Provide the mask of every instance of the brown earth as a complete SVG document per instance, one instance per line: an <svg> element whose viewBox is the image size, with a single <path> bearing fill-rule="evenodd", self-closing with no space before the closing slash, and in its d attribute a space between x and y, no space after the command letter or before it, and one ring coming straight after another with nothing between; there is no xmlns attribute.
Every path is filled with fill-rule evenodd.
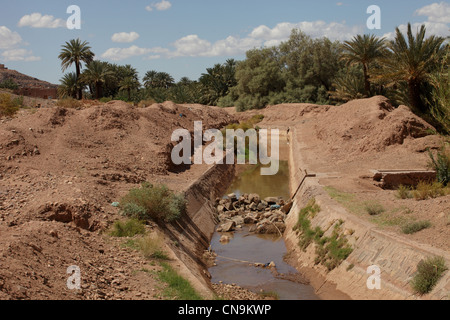
<svg viewBox="0 0 450 320"><path fill-rule="evenodd" d="M105 233L113 221L123 218L111 203L117 201L132 188L145 181L167 184L173 190L182 191L204 173L208 165L194 165L189 168L174 168L170 162L171 134L176 128L186 128L192 132L194 121L202 120L204 129L220 128L234 120L220 108L197 105L179 105L169 102L153 105L144 109L134 108L126 103L116 101L81 110L50 108L22 111L15 119L3 119L0 128L0 299L157 299L161 297L161 287L151 270L157 269L137 251L123 247L123 241L112 238ZM69 276L66 271L70 265L78 265L82 273L82 291L77 293L66 288L66 281Z"/></svg>
<svg viewBox="0 0 450 320"><path fill-rule="evenodd" d="M276 127L298 131L302 141L290 141L307 147L308 153L301 156L308 165L320 178L320 183L354 199L350 202L355 214L362 216L384 228L400 233L400 226L405 220L431 220L432 228L405 237L447 250L450 242L449 230L450 196L423 201L397 199L394 191L380 189L370 177L370 169L425 169L428 161L427 148L437 149L442 142L438 136L431 135L432 127L414 115L405 107L394 109L384 97L375 97L370 99L354 101L340 107L299 104L271 106L265 109L238 114L233 110L195 105L178 105L168 102L143 109L134 108L124 102L113 102L80 110L53 108L23 111L14 119L3 119L0 123L0 299L160 299L162 292L161 285L153 272L159 268L136 251L123 246L123 240L112 238L105 233L111 223L121 218L118 209L110 205L141 182L164 183L174 190L180 191L185 189L209 168L205 165L174 168L170 162L171 134L176 128L186 128L192 132L194 121L202 120L204 129L220 128L236 119L244 119L256 114L264 114L265 118L260 127ZM72 265L78 265L82 272L82 290L77 293L66 288L67 268ZM368 200L380 202L387 211L375 220L359 209ZM157 232L157 226L149 225L149 232Z"/></svg>
<svg viewBox="0 0 450 320"><path fill-rule="evenodd" d="M7 69L0 69L0 83L8 79L12 80L22 88L57 88L57 85L23 74L15 70Z"/></svg>

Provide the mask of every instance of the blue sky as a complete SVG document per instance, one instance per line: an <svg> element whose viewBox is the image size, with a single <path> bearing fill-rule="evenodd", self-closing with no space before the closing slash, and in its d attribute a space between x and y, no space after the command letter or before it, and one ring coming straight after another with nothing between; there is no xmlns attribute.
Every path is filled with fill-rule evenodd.
<svg viewBox="0 0 450 320"><path fill-rule="evenodd" d="M390 37L397 26L403 27L409 22L417 26L425 22L429 32L443 36L450 36L450 1L402 0L318 0L314 1L292 0L135 0L122 1L116 0L67 0L22 0L10 1L0 0L0 62L15 70L57 84L63 74L57 57L63 44L70 39L79 38L89 42L97 59L123 64L132 64L138 71L142 78L147 70L166 71L177 80L184 76L196 80L207 68L231 58L244 59L246 51L255 47L275 45L287 39L292 28L299 28L314 37L326 36L333 40L347 40L359 33L370 33ZM70 15L65 12L70 5L78 5L81 10L81 30L68 30L65 22ZM366 23L368 18L367 9L372 4L381 8L381 30L368 30Z"/></svg>

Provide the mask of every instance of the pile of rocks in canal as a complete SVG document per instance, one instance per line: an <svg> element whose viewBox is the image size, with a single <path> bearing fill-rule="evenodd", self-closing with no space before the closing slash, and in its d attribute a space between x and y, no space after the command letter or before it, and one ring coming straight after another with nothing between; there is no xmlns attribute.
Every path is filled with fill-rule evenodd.
<svg viewBox="0 0 450 320"><path fill-rule="evenodd" d="M219 225L216 231L224 233L235 231L242 228L246 225L250 225L250 231L259 234L277 234L282 235L286 229L285 221L293 202L286 203L282 198L268 197L263 199L257 194L244 194L238 198L234 193L229 195L224 199L216 199L216 208L219 221ZM225 235L223 241L227 240Z"/></svg>

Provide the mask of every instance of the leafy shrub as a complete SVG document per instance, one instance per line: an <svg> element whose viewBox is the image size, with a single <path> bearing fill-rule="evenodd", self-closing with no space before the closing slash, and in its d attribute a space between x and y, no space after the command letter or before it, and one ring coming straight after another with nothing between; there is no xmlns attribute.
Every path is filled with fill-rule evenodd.
<svg viewBox="0 0 450 320"><path fill-rule="evenodd" d="M417 273L411 282L411 285L415 292L423 295L431 292L442 276L447 269L444 258L442 257L434 257L432 258L428 258L424 261L420 262L417 267Z"/></svg>
<svg viewBox="0 0 450 320"><path fill-rule="evenodd" d="M407 224L402 227L402 232L405 234L413 234L425 229L431 227L431 223L428 221L420 221L418 222L412 222Z"/></svg>
<svg viewBox="0 0 450 320"><path fill-rule="evenodd" d="M437 153L436 158L431 151L429 151L430 161L429 166L435 170L437 174L437 181L446 187L450 182L450 149L445 146Z"/></svg>
<svg viewBox="0 0 450 320"><path fill-rule="evenodd" d="M173 192L165 185L154 186L145 182L140 188L132 189L120 202L120 208L125 215L130 217L142 220L147 220L151 219L160 222L162 221L169 222L177 220L186 209L186 201L183 194L176 194Z"/></svg>
<svg viewBox="0 0 450 320"><path fill-rule="evenodd" d="M8 78L0 83L0 88L5 89L15 90L19 88L19 85L12 80L13 79Z"/></svg>
<svg viewBox="0 0 450 320"><path fill-rule="evenodd" d="M135 219L131 219L124 222L120 221L116 221L113 226L112 230L110 233L111 236L118 237L133 237L136 235L145 233L145 228L144 224L140 221Z"/></svg>
<svg viewBox="0 0 450 320"><path fill-rule="evenodd" d="M372 216L381 214L381 213L385 212L385 211L384 207L380 204L375 202L369 202L365 204L365 209L368 214Z"/></svg>
<svg viewBox="0 0 450 320"><path fill-rule="evenodd" d="M0 117L3 116L13 116L19 109L19 105L16 103L11 99L11 95L6 93L0 93Z"/></svg>
<svg viewBox="0 0 450 320"><path fill-rule="evenodd" d="M57 101L56 105L63 108L70 109L80 109L83 107L80 101L77 100L72 98L64 98L66 99L61 99Z"/></svg>

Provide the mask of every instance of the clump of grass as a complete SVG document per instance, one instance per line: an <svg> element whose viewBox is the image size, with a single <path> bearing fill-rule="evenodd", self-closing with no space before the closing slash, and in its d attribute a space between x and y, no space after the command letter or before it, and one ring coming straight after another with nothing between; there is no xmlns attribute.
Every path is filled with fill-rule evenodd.
<svg viewBox="0 0 450 320"><path fill-rule="evenodd" d="M162 249L163 243L163 239L157 235L148 236L141 238L136 241L136 245L143 254L145 258L150 259L169 260L168 256L164 252Z"/></svg>
<svg viewBox="0 0 450 320"><path fill-rule="evenodd" d="M75 99L71 98L65 98L57 101L56 105L63 108L70 109L81 109L83 106L81 102Z"/></svg>
<svg viewBox="0 0 450 320"><path fill-rule="evenodd" d="M402 232L405 234L413 234L423 230L431 227L431 222L427 221L419 221L417 222L412 222L407 224L402 227Z"/></svg>
<svg viewBox="0 0 450 320"><path fill-rule="evenodd" d="M416 188L413 192L413 195L416 200L426 200L430 198L435 198L439 197L444 196L449 193L449 188L444 187L443 183L437 182L430 183L424 182L419 182L419 183Z"/></svg>
<svg viewBox="0 0 450 320"><path fill-rule="evenodd" d="M397 197L400 199L409 199L413 198L412 189L410 186L400 185L397 191Z"/></svg>
<svg viewBox="0 0 450 320"><path fill-rule="evenodd" d="M18 112L20 105L12 99L10 94L4 93L0 93L0 117L5 116L9 116L9 117L14 115Z"/></svg>
<svg viewBox="0 0 450 320"><path fill-rule="evenodd" d="M110 235L116 237L133 237L139 234L145 234L145 226L143 222L135 219L130 219L126 221L116 221L113 225Z"/></svg>
<svg viewBox="0 0 450 320"><path fill-rule="evenodd" d="M202 298L195 290L192 286L189 281L180 276L169 264L165 263L161 263L163 270L158 272L158 276L160 280L167 284L167 286L163 292L163 294L166 298L176 300L185 300L189 301L198 300L202 300Z"/></svg>
<svg viewBox="0 0 450 320"><path fill-rule="evenodd" d="M301 232L299 242L299 246L302 250L306 250L309 245L314 242L317 245L316 250L316 264L322 264L330 271L339 266L353 251L346 238L341 232L341 227L344 221L340 220L335 226L331 237L324 237L325 232L319 227L312 229L310 219L315 217L315 216L321 209L316 203L314 198L300 211L298 221L293 230L297 230Z"/></svg>
<svg viewBox="0 0 450 320"><path fill-rule="evenodd" d="M368 214L372 216L379 215L386 211L384 207L380 204L376 202L367 202L365 205L365 210Z"/></svg>
<svg viewBox="0 0 450 320"><path fill-rule="evenodd" d="M435 286L443 275L447 268L445 261L443 257L432 257L420 262L417 267L417 273L411 282L411 285L415 292L422 295L426 294L432 291Z"/></svg>
<svg viewBox="0 0 450 320"><path fill-rule="evenodd" d="M141 188L132 189L128 194L121 199L120 203L120 207L124 215L141 220L147 220L151 219L157 222L171 222L181 217L181 215L186 211L186 201L183 194L177 194L170 190L167 186L163 185L154 186L148 183L143 183Z"/></svg>

